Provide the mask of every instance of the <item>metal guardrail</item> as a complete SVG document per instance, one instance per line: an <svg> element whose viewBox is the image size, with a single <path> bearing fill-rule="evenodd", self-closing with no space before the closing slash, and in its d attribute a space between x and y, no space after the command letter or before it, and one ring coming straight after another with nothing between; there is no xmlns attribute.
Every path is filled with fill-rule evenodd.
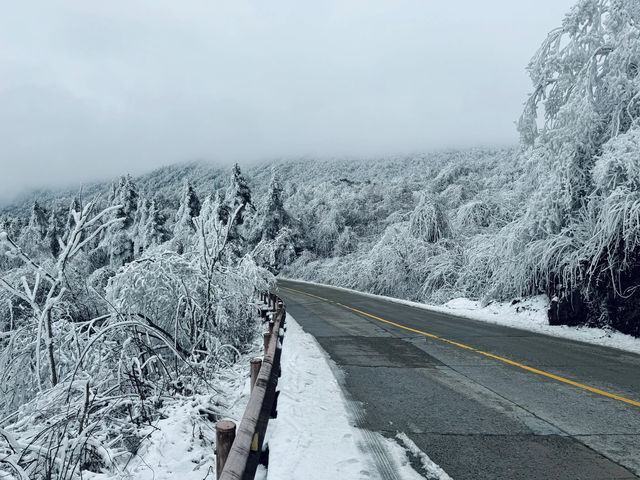
<svg viewBox="0 0 640 480"><path fill-rule="evenodd" d="M252 391L243 417L236 433L234 422L224 421L218 422L216 427L217 431L216 453L217 459L217 475L220 480L253 480L262 454L263 445L269 419L275 418L277 397L276 389L280 372L280 362L286 312L283 302L275 295L271 293L261 294L261 298L269 308L261 310L262 317L268 320L268 311L273 311L272 320L269 321L269 332L264 334L264 356L261 363L255 359L251 361L252 383Z"/></svg>

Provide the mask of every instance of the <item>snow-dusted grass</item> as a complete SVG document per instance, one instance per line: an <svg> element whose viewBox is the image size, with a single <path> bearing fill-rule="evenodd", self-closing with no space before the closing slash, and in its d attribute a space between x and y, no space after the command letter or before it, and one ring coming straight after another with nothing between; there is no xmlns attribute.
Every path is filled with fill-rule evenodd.
<svg viewBox="0 0 640 480"><path fill-rule="evenodd" d="M150 434L136 455L130 458L120 474L85 474L86 478L93 480L106 480L115 478L149 480L167 480L177 478L188 480L202 480L208 474L210 479L215 477L215 424L202 418L191 400L181 402L177 402L164 412L167 418L158 421L150 430Z"/></svg>
<svg viewBox="0 0 640 480"><path fill-rule="evenodd" d="M640 354L640 339L612 330L582 326L577 328L563 325L555 326L549 325L547 319L547 310L549 306L549 299L544 295L523 299L517 303L507 302L493 302L486 306L481 306L480 302L462 298L454 299L442 305L432 305L358 291L352 289L296 279L290 280L308 284L328 287L398 303L422 309L450 314L474 320L497 324L538 333L622 350L634 353Z"/></svg>
<svg viewBox="0 0 640 480"><path fill-rule="evenodd" d="M410 444L405 441L406 435L399 433L398 441L370 432L366 432L353 426L354 421L349 402L344 395L326 354L311 335L305 333L292 316L287 314L287 327L282 356L282 376L279 382L278 418L269 422L267 437L270 452L268 470L260 469L258 478L270 480L301 479L309 480L346 479L375 479L380 478L372 448L368 448L374 441L379 447L398 479L414 479L429 478L446 480L450 478L409 440ZM419 475L410 465L409 456L414 457L423 472Z"/></svg>
<svg viewBox="0 0 640 480"><path fill-rule="evenodd" d="M147 435L142 441L136 455L127 455L119 460L120 472L96 474L84 472L83 477L89 480L110 480L114 479L141 480L214 480L216 476L215 441L216 436L215 423L207 418L206 412L211 412L232 420L238 425L244 413L250 392L248 369L249 359L260 353L261 338L257 338L250 352L242 356L240 360L215 376L215 394L176 398L164 408L162 417L147 429Z"/></svg>

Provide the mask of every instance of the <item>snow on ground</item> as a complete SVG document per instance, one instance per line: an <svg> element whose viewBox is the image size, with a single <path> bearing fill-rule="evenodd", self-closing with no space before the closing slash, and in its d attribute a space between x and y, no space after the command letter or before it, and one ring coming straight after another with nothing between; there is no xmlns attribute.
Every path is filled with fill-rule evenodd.
<svg viewBox="0 0 640 480"><path fill-rule="evenodd" d="M415 458L419 460L422 467L429 478L433 478L441 480L450 480L450 478L443 469L436 464L423 452L419 448L405 433L398 433L396 437L400 442Z"/></svg>
<svg viewBox="0 0 640 480"><path fill-rule="evenodd" d="M147 440L143 444L138 454L131 459L120 475L106 474L100 474L87 477L93 480L118 478L148 480L167 480L177 478L188 480L200 480L215 477L215 424L202 419L191 401L174 405L165 412L168 418L158 421Z"/></svg>
<svg viewBox="0 0 640 480"><path fill-rule="evenodd" d="M398 479L417 479L424 478L445 480L450 478L409 440L403 433L399 433L398 441L354 427L353 407L345 397L327 356L312 336L304 332L291 315L287 314L287 326L282 355L282 375L279 382L278 418L269 422L267 434L269 449L269 470L261 469L257 478L269 480L302 479L308 480L347 479L382 479L377 466L382 460L371 452L375 450L383 452L385 463ZM411 466L409 456L422 473L417 473ZM372 440L382 449L370 448Z"/></svg>
<svg viewBox="0 0 640 480"><path fill-rule="evenodd" d="M249 375L249 359L260 354L261 338L257 338L250 353L243 355L240 361L218 373L214 382L215 394L176 398L168 404L163 413L163 418L155 422L153 426L148 428L148 435L142 442L136 455L125 454L121 460L121 470L119 474L108 473L96 474L84 472L82 477L91 480L111 480L115 479L130 480L216 480L215 443L215 422L208 419L205 412L224 412L224 418L232 419L238 426L244 413L250 392Z"/></svg>
<svg viewBox="0 0 640 480"><path fill-rule="evenodd" d="M303 283L334 288L402 304L427 310L451 314L474 320L497 324L552 336L564 338L618 349L634 353L640 354L640 339L609 329L585 327L572 327L563 325L555 326L549 325L547 319L547 310L549 306L549 298L544 295L523 299L514 304L510 302L493 302L486 306L481 306L480 302L462 298L454 299L442 305L432 305L358 291L347 288L294 279L290 280Z"/></svg>

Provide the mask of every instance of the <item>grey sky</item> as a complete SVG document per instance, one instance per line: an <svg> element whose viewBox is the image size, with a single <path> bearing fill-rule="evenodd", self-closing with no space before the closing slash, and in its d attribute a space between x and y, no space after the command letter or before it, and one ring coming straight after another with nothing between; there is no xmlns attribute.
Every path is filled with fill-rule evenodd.
<svg viewBox="0 0 640 480"><path fill-rule="evenodd" d="M185 160L246 161L277 156L397 153L461 146L510 144L518 141L514 124L530 86L524 67L549 30L557 26L575 0L491 0L288 1L138 0L5 2L0 17L0 200L26 188L63 184L148 170L154 167Z"/></svg>

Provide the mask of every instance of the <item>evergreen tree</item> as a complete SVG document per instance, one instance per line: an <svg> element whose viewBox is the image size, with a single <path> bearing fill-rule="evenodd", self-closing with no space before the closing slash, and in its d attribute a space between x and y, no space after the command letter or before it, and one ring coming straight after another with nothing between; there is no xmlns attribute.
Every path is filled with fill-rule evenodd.
<svg viewBox="0 0 640 480"><path fill-rule="evenodd" d="M44 241L47 233L48 220L46 211L36 200L32 207L27 225L21 231L19 237L19 242L27 253L37 259L48 251Z"/></svg>
<svg viewBox="0 0 640 480"><path fill-rule="evenodd" d="M201 204L199 199L191 183L188 180L185 184L180 207L176 216L177 224L181 221L187 222L193 227L192 219L200 214Z"/></svg>
<svg viewBox="0 0 640 480"><path fill-rule="evenodd" d="M251 212L255 211L252 201L251 192L246 179L242 174L239 165L235 164L232 171L231 183L225 195L224 201L227 211L220 207L219 210L219 218L223 223L227 223L229 216L237 212L233 222L229 231L229 243L232 251L235 255L239 255L243 248L246 239L243 234L245 229L244 224L247 217Z"/></svg>
<svg viewBox="0 0 640 480"><path fill-rule="evenodd" d="M226 223L229 217L230 212L228 207L225 202L225 196L223 192L221 195L220 191L216 190L214 196L211 200L216 207L216 213L218 221L223 222L221 223Z"/></svg>
<svg viewBox="0 0 640 480"><path fill-rule="evenodd" d="M118 216L126 218L122 224L122 228L128 228L133 225L138 205L138 200L139 196L137 190L137 188L130 175L121 178L118 190L117 201L122 207L119 209Z"/></svg>
<svg viewBox="0 0 640 480"><path fill-rule="evenodd" d="M49 220L48 224L47 235L46 233L47 242L50 252L53 258L57 258L60 252L59 231L57 218L54 210L52 210Z"/></svg>
<svg viewBox="0 0 640 480"><path fill-rule="evenodd" d="M137 257L141 255L145 248L145 233L148 214L149 209L147 200L143 197L140 197L139 200L133 229L134 231L132 236L134 241L135 256Z"/></svg>
<svg viewBox="0 0 640 480"><path fill-rule="evenodd" d="M173 230L173 244L178 253L183 253L190 238L195 233L195 227L193 219L199 216L201 211L201 203L191 183L187 181L184 186L183 192L179 208L175 216L175 224Z"/></svg>
<svg viewBox="0 0 640 480"><path fill-rule="evenodd" d="M246 179L243 175L238 164L235 164L232 171L231 184L227 191L225 199L230 210L232 212L239 208L240 208L236 224L241 225L244 223L247 213L254 209L252 202L251 190Z"/></svg>
<svg viewBox="0 0 640 480"><path fill-rule="evenodd" d="M115 202L120 205L115 214L114 218L121 218L122 220L112 225L106 234L101 244L105 249L112 267L116 268L125 264L133 260L135 255L134 240L136 231L134 227L135 223L139 195L135 184L129 175L121 178L119 185L115 192Z"/></svg>
<svg viewBox="0 0 640 480"><path fill-rule="evenodd" d="M148 213L145 221L143 235L143 248L146 249L154 245L159 245L168 240L168 233L165 227L166 219L161 210L157 206L156 201L152 200L148 208Z"/></svg>
<svg viewBox="0 0 640 480"><path fill-rule="evenodd" d="M290 218L284 207L282 196L283 188L274 176L271 180L267 194L264 201L260 207L257 216L258 222L255 226L251 237L254 244L261 240L272 240L276 238L281 229L290 225Z"/></svg>
<svg viewBox="0 0 640 480"><path fill-rule="evenodd" d="M48 223L46 210L36 201L34 201L28 226L39 234L41 239L45 237L47 230Z"/></svg>

